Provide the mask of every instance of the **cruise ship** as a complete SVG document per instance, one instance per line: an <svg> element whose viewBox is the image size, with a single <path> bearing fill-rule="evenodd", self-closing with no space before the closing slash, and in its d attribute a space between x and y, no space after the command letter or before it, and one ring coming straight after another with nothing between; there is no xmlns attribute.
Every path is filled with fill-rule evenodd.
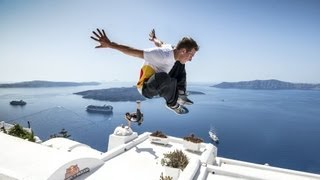
<svg viewBox="0 0 320 180"><path fill-rule="evenodd" d="M98 105L88 105L86 108L86 109L88 112L101 113L112 113L113 111L113 107L110 105L96 106Z"/></svg>
<svg viewBox="0 0 320 180"><path fill-rule="evenodd" d="M258 180L320 180L320 175L316 174L258 164L225 158L218 156L218 149L214 144L208 143L199 143L199 149L195 151L186 149L183 138L168 135L166 143L154 143L150 137L151 132L146 132L139 134L127 126L122 125L115 128L113 133L108 136L109 140L108 147L106 152L101 152L92 148L85 144L65 138L53 138L43 142L39 143L30 142L4 133L0 133L0 180L50 180L81 180L85 179L90 180L157 180L161 179L196 180L234 180L239 179ZM167 174L165 170L165 166L162 166L161 161L165 153L180 150L185 153L188 158L189 162L183 171L178 169L178 175L174 177Z"/></svg>
<svg viewBox="0 0 320 180"><path fill-rule="evenodd" d="M17 105L23 106L27 104L25 101L21 100L17 101L19 100L12 100L14 101L10 101L10 105L18 106Z"/></svg>

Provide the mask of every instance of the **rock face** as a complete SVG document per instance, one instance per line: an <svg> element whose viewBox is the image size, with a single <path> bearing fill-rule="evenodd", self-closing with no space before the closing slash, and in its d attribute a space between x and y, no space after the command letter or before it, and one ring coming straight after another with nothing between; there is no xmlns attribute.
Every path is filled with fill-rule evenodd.
<svg viewBox="0 0 320 180"><path fill-rule="evenodd" d="M80 83L74 82L59 82L45 81L41 81L38 80L34 81L29 81L16 83L6 84L0 84L0 88L26 88L47 87L59 87L76 86L93 85L98 85L101 83L93 82L84 82Z"/></svg>
<svg viewBox="0 0 320 180"><path fill-rule="evenodd" d="M265 90L273 90L290 89L309 90L320 90L320 84L313 84L299 83L295 83L285 82L277 80L271 79L273 80L257 80L251 81L231 82L225 82L215 85L214 85L210 87L222 88L229 89L227 88L242 89L255 89L260 90L258 89Z"/></svg>
<svg viewBox="0 0 320 180"><path fill-rule="evenodd" d="M75 94L82 95L83 98L108 101L114 102L121 101L135 101L140 100L142 101L146 99L146 98L141 95L138 91L136 87L122 87L120 88L111 88L107 89L91 90L74 93Z"/></svg>

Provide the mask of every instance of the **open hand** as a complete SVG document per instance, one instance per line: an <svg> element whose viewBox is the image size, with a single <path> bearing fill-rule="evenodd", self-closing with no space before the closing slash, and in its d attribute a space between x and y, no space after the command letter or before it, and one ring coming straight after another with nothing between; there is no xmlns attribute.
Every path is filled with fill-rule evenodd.
<svg viewBox="0 0 320 180"><path fill-rule="evenodd" d="M149 34L149 39L150 41L154 41L156 38L155 31L153 28L152 30Z"/></svg>
<svg viewBox="0 0 320 180"><path fill-rule="evenodd" d="M111 46L111 42L107 36L106 35L104 30L102 28L102 32L97 28L98 35L95 31L92 31L95 36L96 37L91 36L91 40L92 39L100 43L100 45L95 47L96 48L107 48Z"/></svg>

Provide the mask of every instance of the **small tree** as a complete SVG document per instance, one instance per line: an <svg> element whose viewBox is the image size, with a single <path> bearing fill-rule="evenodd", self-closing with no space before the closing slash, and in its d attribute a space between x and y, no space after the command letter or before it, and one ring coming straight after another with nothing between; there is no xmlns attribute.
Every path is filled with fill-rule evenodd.
<svg viewBox="0 0 320 180"><path fill-rule="evenodd" d="M32 130L31 133L24 129L23 128L23 127L18 124L15 124L13 127L8 130L8 134L14 136L24 139L28 139L30 141L35 142L34 134Z"/></svg>
<svg viewBox="0 0 320 180"><path fill-rule="evenodd" d="M52 138L61 137L65 138L69 138L71 135L68 134L68 130L67 132L63 127L62 130L57 134L54 133L52 136L51 134L49 138L51 139Z"/></svg>

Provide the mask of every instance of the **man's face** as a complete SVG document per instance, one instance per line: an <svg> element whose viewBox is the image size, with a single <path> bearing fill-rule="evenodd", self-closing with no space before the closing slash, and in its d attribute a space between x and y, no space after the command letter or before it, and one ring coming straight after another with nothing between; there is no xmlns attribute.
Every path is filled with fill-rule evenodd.
<svg viewBox="0 0 320 180"><path fill-rule="evenodd" d="M189 51L188 51L185 49L182 50L182 53L180 63L184 64L188 62L189 61L191 61L196 52L196 51L194 48L192 49Z"/></svg>

